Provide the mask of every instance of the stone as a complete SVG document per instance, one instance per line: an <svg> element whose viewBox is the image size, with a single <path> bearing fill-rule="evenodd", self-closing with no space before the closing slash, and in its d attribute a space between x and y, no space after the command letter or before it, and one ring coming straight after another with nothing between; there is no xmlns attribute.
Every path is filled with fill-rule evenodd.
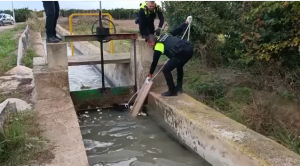
<svg viewBox="0 0 300 166"><path fill-rule="evenodd" d="M4 109L7 105L8 104L8 100L6 100L0 104L0 115Z"/></svg>
<svg viewBox="0 0 300 166"><path fill-rule="evenodd" d="M34 57L33 61L33 65L36 66L42 66L47 64L46 59L45 57Z"/></svg>
<svg viewBox="0 0 300 166"><path fill-rule="evenodd" d="M28 110L32 110L32 108L31 104L29 104L25 101L20 99L14 98L10 98L8 99L7 99L3 102L7 101L9 105L10 104L15 104L16 106L17 113L18 112L22 112Z"/></svg>
<svg viewBox="0 0 300 166"><path fill-rule="evenodd" d="M0 94L3 94L12 93L20 89L20 86L24 86L29 85L30 88L32 86L33 74L28 74L30 75L14 75L4 76L0 77Z"/></svg>
<svg viewBox="0 0 300 166"><path fill-rule="evenodd" d="M32 73L32 69L29 68L25 66L20 65L18 66L17 66L5 73L7 75L31 75Z"/></svg>

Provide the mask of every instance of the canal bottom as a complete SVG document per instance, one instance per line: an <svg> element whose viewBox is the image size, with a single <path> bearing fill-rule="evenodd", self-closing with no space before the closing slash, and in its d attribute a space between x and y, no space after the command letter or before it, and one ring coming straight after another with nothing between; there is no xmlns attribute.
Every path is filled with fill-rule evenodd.
<svg viewBox="0 0 300 166"><path fill-rule="evenodd" d="M140 116L136 118L131 118L128 111L112 110L99 110L87 111L78 113L79 122L84 144L88 158L89 164L91 166L211 166L205 160L197 155L193 152L191 152L183 145L178 142L160 126L156 122L151 116Z"/></svg>

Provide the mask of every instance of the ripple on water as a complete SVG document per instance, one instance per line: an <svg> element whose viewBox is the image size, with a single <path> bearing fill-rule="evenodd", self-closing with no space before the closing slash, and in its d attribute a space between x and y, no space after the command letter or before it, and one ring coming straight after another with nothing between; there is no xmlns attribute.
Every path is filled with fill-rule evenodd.
<svg viewBox="0 0 300 166"><path fill-rule="evenodd" d="M106 166L209 166L203 160L193 155L176 142L175 142L165 133L159 127L150 117L140 117L132 119L128 113L129 112L111 111L103 110L101 115L95 110L80 114L78 116L82 134L90 166L97 166L101 165Z"/></svg>

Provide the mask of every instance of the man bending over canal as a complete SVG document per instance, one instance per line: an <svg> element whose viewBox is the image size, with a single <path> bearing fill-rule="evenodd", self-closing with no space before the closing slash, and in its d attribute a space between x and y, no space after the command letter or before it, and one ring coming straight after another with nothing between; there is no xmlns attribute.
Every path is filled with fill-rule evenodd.
<svg viewBox="0 0 300 166"><path fill-rule="evenodd" d="M193 48L192 44L185 40L179 38L175 36L181 33L188 25L192 20L192 16L188 16L186 21L179 26L173 30L168 33L170 34L162 34L161 36L157 37L151 34L147 36L145 40L150 47L154 48L154 52L153 59L150 70L149 74L146 80L146 83L149 83L155 70L160 57L162 54L166 55L169 59L167 63L164 66L162 70L168 87L168 91L162 93L161 96L177 96L177 93L182 93L183 75L183 66L192 58L193 54ZM175 86L171 72L176 68L177 70L177 85Z"/></svg>

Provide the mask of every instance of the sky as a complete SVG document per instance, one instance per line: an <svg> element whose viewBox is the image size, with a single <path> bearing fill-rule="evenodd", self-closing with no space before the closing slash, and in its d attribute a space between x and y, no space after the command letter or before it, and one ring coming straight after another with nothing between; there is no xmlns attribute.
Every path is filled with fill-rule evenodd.
<svg viewBox="0 0 300 166"><path fill-rule="evenodd" d="M99 9L99 1L59 1L60 7L62 9ZM144 2L145 1L101 1L102 3L102 9L124 8L127 9L135 9L139 8L139 6L140 2ZM43 10L43 5L42 1L13 1L13 5L15 9L28 7L29 9L36 10ZM11 10L12 8L12 1L0 1L0 10ZM155 2L161 5L161 1L157 1Z"/></svg>

